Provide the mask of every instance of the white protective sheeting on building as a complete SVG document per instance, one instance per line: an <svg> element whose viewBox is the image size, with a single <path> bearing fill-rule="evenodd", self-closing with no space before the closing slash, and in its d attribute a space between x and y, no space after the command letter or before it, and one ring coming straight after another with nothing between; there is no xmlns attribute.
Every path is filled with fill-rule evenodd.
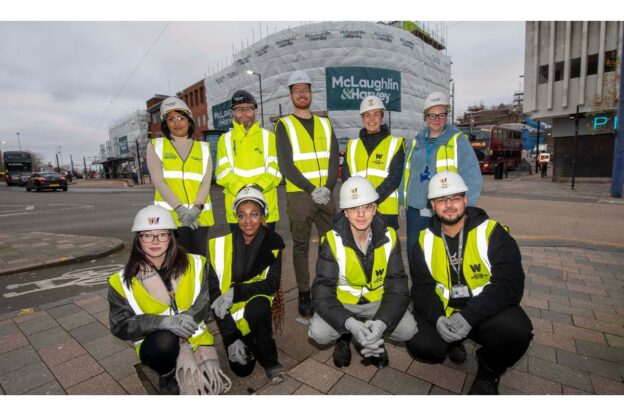
<svg viewBox="0 0 624 416"><path fill-rule="evenodd" d="M113 123L109 128L109 140L106 147L106 154L102 157L135 157L136 153L136 145L138 140L140 150L140 154L144 155L147 137L149 116L147 112L143 110L137 110L127 115Z"/></svg>
<svg viewBox="0 0 624 416"><path fill-rule="evenodd" d="M411 33L391 26L370 22L325 22L301 26L272 34L236 54L232 65L205 79L210 128L225 129L230 119L229 100L233 92L239 89L246 89L260 100L258 76L247 74L247 69L261 74L265 127L272 128L269 117L280 114L290 114L292 109L286 84L289 76L294 70L305 70L313 80L313 94L312 111L327 111L337 137L356 137L363 125L358 110L361 99L370 94L379 95L391 112L391 128L393 134L411 138L424 126L422 111L425 96L437 90L448 95L450 76L450 58L442 51L437 50ZM384 122L388 123L390 115L386 114ZM260 107L257 113L260 120Z"/></svg>

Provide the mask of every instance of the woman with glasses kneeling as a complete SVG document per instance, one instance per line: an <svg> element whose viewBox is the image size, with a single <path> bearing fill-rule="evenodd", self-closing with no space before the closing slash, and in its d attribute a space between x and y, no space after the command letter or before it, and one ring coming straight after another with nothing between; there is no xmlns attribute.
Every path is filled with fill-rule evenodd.
<svg viewBox="0 0 624 416"><path fill-rule="evenodd" d="M135 217L132 229L135 235L129 259L124 269L109 278L110 327L112 334L121 339L133 341L141 362L160 374L159 386L160 394L216 394L228 392L231 382L220 369L212 334L208 330L204 321L209 316L207 279L205 279L205 257L187 253L172 237L172 233L177 227L170 212L163 207L152 205L140 210Z"/></svg>

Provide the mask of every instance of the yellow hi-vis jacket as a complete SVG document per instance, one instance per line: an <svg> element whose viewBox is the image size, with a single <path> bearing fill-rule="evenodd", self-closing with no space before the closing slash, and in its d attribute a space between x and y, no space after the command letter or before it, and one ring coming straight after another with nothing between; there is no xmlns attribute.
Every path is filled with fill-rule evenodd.
<svg viewBox="0 0 624 416"><path fill-rule="evenodd" d="M125 298L136 315L141 315L145 314L169 316L174 314L169 304L165 304L153 297L142 285L136 277L132 277L130 289L124 282L123 270L109 276L109 284L118 294ZM192 254L187 254L189 265L181 277L175 293L175 299L179 312L184 312L195 303L200 292L202 282L205 277L203 272L206 260L203 256ZM188 340L195 351L199 345L214 345L214 337L209 331L204 321L198 323L199 328ZM134 343L138 355L140 346L144 340L140 340Z"/></svg>
<svg viewBox="0 0 624 416"><path fill-rule="evenodd" d="M186 160L182 160L170 140L166 138L154 138L152 144L156 154L162 162L163 168L163 177L167 185L185 207L190 208L194 205L196 195L205 176L213 173L206 171L206 165L210 157L209 143L205 142L194 141ZM210 226L215 223L209 193L204 202L204 207L198 219L201 226ZM156 189L153 203L167 209L172 213L176 226L181 226L177 213L164 199Z"/></svg>
<svg viewBox="0 0 624 416"><path fill-rule="evenodd" d="M282 177L278 166L274 133L260 127L260 122L253 124L247 133L241 124L233 121L233 129L221 135L218 142L217 153L216 182L224 188L224 200L227 223L237 223L237 218L233 208L233 201L239 191L247 184L256 184L261 187L269 209L265 222L275 222L279 220L278 194L277 189Z"/></svg>
<svg viewBox="0 0 624 416"><path fill-rule="evenodd" d="M222 294L226 292L231 288L232 280L233 240L233 234L231 233L224 236L208 240L209 244L210 262L218 278L220 290ZM253 296L245 301L233 303L229 310L231 315L234 320L237 327L243 336L251 332L247 321L244 317L245 307L252 299L259 297L263 297L267 298L272 306L273 296L269 296L260 294ZM266 279L270 266L256 276L242 283L247 284L254 283ZM278 256L279 250L272 250L274 256Z"/></svg>
<svg viewBox="0 0 624 416"><path fill-rule="evenodd" d="M314 123L314 138L311 138L304 126L299 122L295 116L290 115L279 119L284 125L292 147L294 164L301 173L307 179L316 187L320 187L325 185L327 181L329 166L329 161L331 146L332 126L328 119L326 118L313 115ZM286 192L299 192L303 190L295 185L287 179L286 184Z"/></svg>
<svg viewBox="0 0 624 416"><path fill-rule="evenodd" d="M491 265L487 254L491 233L498 222L488 219L469 231L466 240L462 264L462 273L467 284L471 291L473 296L477 297L490 282L491 272ZM450 296L450 265L442 238L436 235L427 228L421 231L419 238L419 244L423 251L426 264L436 283L436 293L442 301L446 316L450 316L454 312L454 308L448 307Z"/></svg>
<svg viewBox="0 0 624 416"><path fill-rule="evenodd" d="M404 139L401 137L396 137L389 135L380 141L369 156L364 145L360 138L351 139L347 144L346 153L345 155L351 176L359 176L367 178L376 189L389 175L389 170L392 160L397 152L403 145ZM385 199L377 208L380 213L390 215L398 215L398 192L396 189L392 194Z"/></svg>
<svg viewBox="0 0 624 416"><path fill-rule="evenodd" d="M339 301L343 304L360 304L365 299L365 303L381 301L384 291L384 285L388 262L393 248L396 243L396 233L393 228L388 227L386 234L389 241L383 245L374 249L373 274L370 279L366 275L358 256L354 249L344 246L342 238L338 232L331 230L325 234L324 238L328 241L330 248L339 268L339 273L336 294Z"/></svg>
<svg viewBox="0 0 624 416"><path fill-rule="evenodd" d="M458 163L458 155L456 147L457 140L464 132L459 131L449 139L446 145L440 145L436 153L436 173L447 170L452 172L457 173L459 168ZM416 145L416 138L414 138L408 155L406 159L404 179L404 200L407 201L407 189L411 172L411 161L412 153Z"/></svg>

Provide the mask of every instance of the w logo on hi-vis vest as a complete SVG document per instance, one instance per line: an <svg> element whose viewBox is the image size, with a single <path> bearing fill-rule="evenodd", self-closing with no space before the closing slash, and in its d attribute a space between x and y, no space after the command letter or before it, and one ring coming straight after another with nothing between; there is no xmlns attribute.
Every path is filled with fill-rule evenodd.
<svg viewBox="0 0 624 416"><path fill-rule="evenodd" d="M379 269L375 270L375 275L378 276L378 277L383 275L384 271L384 269Z"/></svg>
<svg viewBox="0 0 624 416"><path fill-rule="evenodd" d="M157 225L159 222L159 217L148 217L148 223L151 225Z"/></svg>
<svg viewBox="0 0 624 416"><path fill-rule="evenodd" d="M481 264L471 264L470 267L473 273L481 272Z"/></svg>
<svg viewBox="0 0 624 416"><path fill-rule="evenodd" d="M381 159L383 156L383 154L377 153L375 155L377 159Z"/></svg>

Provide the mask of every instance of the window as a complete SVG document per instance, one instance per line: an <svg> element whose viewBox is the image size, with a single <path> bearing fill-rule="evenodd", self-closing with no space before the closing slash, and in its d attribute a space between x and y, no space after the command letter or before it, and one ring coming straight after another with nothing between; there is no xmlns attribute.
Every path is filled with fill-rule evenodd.
<svg viewBox="0 0 624 416"><path fill-rule="evenodd" d="M543 84L548 82L548 65L541 65L539 69L539 84Z"/></svg>
<svg viewBox="0 0 624 416"><path fill-rule="evenodd" d="M555 63L554 82L563 80L564 76L564 61L560 61Z"/></svg>
<svg viewBox="0 0 624 416"><path fill-rule="evenodd" d="M201 87L200 92L200 101L202 105L204 102L204 89L205 88Z"/></svg>
<svg viewBox="0 0 624 416"><path fill-rule="evenodd" d="M616 70L617 64L617 52L616 50L612 50L610 51L606 51L605 56L604 68L604 72L613 72Z"/></svg>
<svg viewBox="0 0 624 416"><path fill-rule="evenodd" d="M598 64L598 54L592 54L594 55L589 55L587 59L587 75L593 75L597 74Z"/></svg>
<svg viewBox="0 0 624 416"><path fill-rule="evenodd" d="M581 62L581 58L573 58L571 61L570 78L576 78L580 77Z"/></svg>

